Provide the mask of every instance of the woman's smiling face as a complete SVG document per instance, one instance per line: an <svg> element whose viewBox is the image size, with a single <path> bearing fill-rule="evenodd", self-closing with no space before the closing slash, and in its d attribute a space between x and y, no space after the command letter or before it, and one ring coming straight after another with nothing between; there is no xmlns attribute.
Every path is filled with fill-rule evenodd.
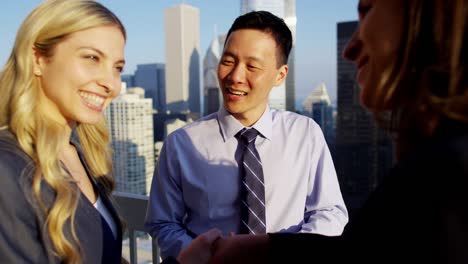
<svg viewBox="0 0 468 264"><path fill-rule="evenodd" d="M372 108L374 96L374 90L379 83L383 74L394 62L400 48L404 27L404 0L361 0L358 7L359 17L359 24L358 28L344 50L343 55L346 59L354 61L358 70L356 79L361 89L361 103L367 107Z"/></svg>
<svg viewBox="0 0 468 264"><path fill-rule="evenodd" d="M48 114L52 114L57 121L67 123L82 123L93 124L99 121L103 117L102 113L105 107L120 93L121 83L120 75L124 65L124 53L125 39L120 29L115 26L100 26L73 33L66 37L54 47L52 56L48 57L36 53L35 73L40 79L43 94L44 106Z"/></svg>

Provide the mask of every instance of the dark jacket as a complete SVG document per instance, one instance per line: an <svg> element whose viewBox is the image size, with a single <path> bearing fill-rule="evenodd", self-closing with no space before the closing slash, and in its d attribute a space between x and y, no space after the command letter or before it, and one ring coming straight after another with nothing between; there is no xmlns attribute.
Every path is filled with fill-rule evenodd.
<svg viewBox="0 0 468 264"><path fill-rule="evenodd" d="M468 125L449 121L443 124L434 137L422 144L398 164L376 189L355 218L350 221L341 237L328 237L312 235L270 234L270 262L301 263L305 260L309 263L380 263L468 263Z"/></svg>
<svg viewBox="0 0 468 264"><path fill-rule="evenodd" d="M1 214L0 223L0 263L58 263L62 262L54 254L50 237L46 229L44 215L40 209L32 188L32 179L35 168L35 164L31 159L20 147L16 139L9 130L0 130L0 210ZM105 193L101 184L92 176L84 158L82 150L77 139L72 136L71 142L76 148L87 173L93 185L112 216L117 226L117 239L113 237L109 228L105 223L104 219L89 200L81 193L75 217L74 227L79 240L82 252L83 263L121 263L122 239L121 223L116 211ZM50 186L42 181L41 188L41 193L45 206L49 208L55 197L55 193ZM70 226L67 222L65 229L66 236L71 237Z"/></svg>

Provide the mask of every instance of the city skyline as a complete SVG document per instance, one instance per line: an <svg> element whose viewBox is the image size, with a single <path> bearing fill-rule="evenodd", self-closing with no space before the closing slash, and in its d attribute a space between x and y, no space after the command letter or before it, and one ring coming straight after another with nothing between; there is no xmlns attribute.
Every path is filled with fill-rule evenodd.
<svg viewBox="0 0 468 264"><path fill-rule="evenodd" d="M153 1L147 0L137 1L138 5L129 1L121 1L101 0L100 2L113 11L121 19L127 30L128 39L125 51L126 63L124 74L133 74L137 64L158 63L165 63L164 50L165 52L164 10L182 2L200 9L200 51L203 56L216 35L226 33L235 18L240 15L240 1L219 1L193 0L177 1L173 0ZM319 83L324 82L328 88L331 100L336 102L336 69L336 23L358 19L356 8L358 0L346 1L335 0L323 1L314 0L310 1L296 0L297 31L296 60L296 106L300 107L301 103ZM3 3L0 13L0 65L4 65L11 51L17 30L25 17L41 0L31 0L20 4L10 1Z"/></svg>

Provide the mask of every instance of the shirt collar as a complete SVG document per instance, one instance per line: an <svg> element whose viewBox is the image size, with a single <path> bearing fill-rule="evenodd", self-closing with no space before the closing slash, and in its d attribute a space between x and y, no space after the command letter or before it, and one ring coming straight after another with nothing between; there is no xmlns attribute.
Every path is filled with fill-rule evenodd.
<svg viewBox="0 0 468 264"><path fill-rule="evenodd" d="M232 137L233 137L241 130L245 127L226 110L224 106L219 109L217 114L218 122L224 141L226 141ZM261 135L267 139L272 140L272 129L273 123L271 110L267 104L265 111L260 118L252 127L259 131Z"/></svg>

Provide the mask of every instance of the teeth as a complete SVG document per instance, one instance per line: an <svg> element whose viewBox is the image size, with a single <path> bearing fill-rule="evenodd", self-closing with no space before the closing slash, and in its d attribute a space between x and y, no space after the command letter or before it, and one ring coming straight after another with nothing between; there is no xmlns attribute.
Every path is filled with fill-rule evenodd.
<svg viewBox="0 0 468 264"><path fill-rule="evenodd" d="M247 94L246 92L236 91L230 88L228 88L228 91L231 93L235 95L242 96Z"/></svg>
<svg viewBox="0 0 468 264"><path fill-rule="evenodd" d="M105 99L94 94L87 93L82 91L79 92L80 96L87 102L91 104L96 106L100 106L104 103Z"/></svg>

